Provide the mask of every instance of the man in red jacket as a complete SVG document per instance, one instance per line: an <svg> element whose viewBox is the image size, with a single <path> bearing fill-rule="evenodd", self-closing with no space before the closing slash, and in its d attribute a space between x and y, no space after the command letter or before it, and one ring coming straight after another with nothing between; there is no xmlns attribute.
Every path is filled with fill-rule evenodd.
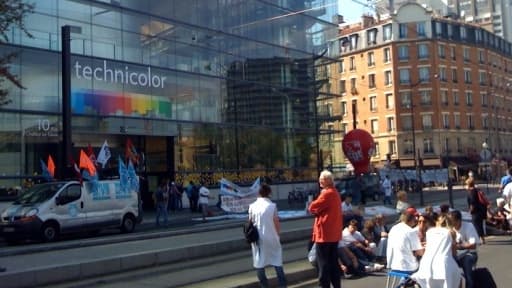
<svg viewBox="0 0 512 288"><path fill-rule="evenodd" d="M320 173L319 184L322 189L317 199L310 204L309 208L309 212L315 216L312 239L316 246L317 261L319 272L319 283L322 288L329 288L331 284L335 288L341 287L340 277L341 273L338 263L337 248L338 243L341 239L342 223L341 198L338 192L334 186L334 180L331 172L325 170Z"/></svg>

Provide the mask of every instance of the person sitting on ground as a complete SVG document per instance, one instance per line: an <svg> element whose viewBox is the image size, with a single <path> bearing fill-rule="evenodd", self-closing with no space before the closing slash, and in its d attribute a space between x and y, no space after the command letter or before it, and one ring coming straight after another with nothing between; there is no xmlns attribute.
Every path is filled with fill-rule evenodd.
<svg viewBox="0 0 512 288"><path fill-rule="evenodd" d="M496 199L497 204L497 208L492 207L492 205L488 205L487 214L486 224L487 224L503 231L510 231L510 225L508 219L510 214L509 210L505 208L505 199L501 198Z"/></svg>
<svg viewBox="0 0 512 288"><path fill-rule="evenodd" d="M456 233L456 260L458 264L462 269L464 273L465 283L467 288L471 288L475 287L473 280L473 268L476 264L478 259L477 252L477 246L479 243L479 236L473 224L462 220L462 215L460 211L454 210L449 213L449 218L453 225L454 230Z"/></svg>
<svg viewBox="0 0 512 288"><path fill-rule="evenodd" d="M402 190L397 193L397 198L396 211L398 214L402 214L406 209L410 207L409 203L407 201L407 193L404 191Z"/></svg>
<svg viewBox="0 0 512 288"><path fill-rule="evenodd" d="M377 214L374 219L375 226L374 226L376 245L377 243L377 249L376 253L377 259L385 263L386 259L387 240L389 230L385 224L384 222L384 218L382 214Z"/></svg>
<svg viewBox="0 0 512 288"><path fill-rule="evenodd" d="M460 287L462 277L462 271L458 266L454 258L456 253L455 246L455 234L450 220L446 215L442 215L438 219L435 226L429 229L426 233L426 243L425 252L420 262L418 271L410 276L422 287L436 287L451 288Z"/></svg>
<svg viewBox="0 0 512 288"><path fill-rule="evenodd" d="M359 227L358 225L358 230L362 230L362 224L363 218L359 209L355 208L353 208L352 203L352 196L350 195L346 195L343 200L341 208L342 209L343 217L343 222L346 226L352 220L357 220Z"/></svg>
<svg viewBox="0 0 512 288"><path fill-rule="evenodd" d="M367 271L365 269L365 265L361 264L359 260L352 252L348 247L344 246L340 246L338 249L338 257L340 268L343 272L346 278L361 277L366 276Z"/></svg>
<svg viewBox="0 0 512 288"><path fill-rule="evenodd" d="M424 249L421 245L417 232L412 228L416 226L418 214L415 208L410 208L403 212L400 217L400 222L392 227L388 235L387 260L387 267L393 271L396 271L410 275L417 270L418 266L417 256L423 255Z"/></svg>
<svg viewBox="0 0 512 288"><path fill-rule="evenodd" d="M371 243L357 230L358 225L357 220L351 220L346 228L343 229L342 236L342 245L338 245L341 246L348 247L361 261L367 265L374 261L376 257L375 258L374 250L377 244Z"/></svg>

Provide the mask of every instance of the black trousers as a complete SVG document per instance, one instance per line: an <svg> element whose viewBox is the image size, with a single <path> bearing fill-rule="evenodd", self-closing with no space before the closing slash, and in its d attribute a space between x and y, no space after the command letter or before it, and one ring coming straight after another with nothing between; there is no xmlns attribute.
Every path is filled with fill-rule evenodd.
<svg viewBox="0 0 512 288"><path fill-rule="evenodd" d="M318 268L318 274L319 283L320 287L325 288L330 288L332 283L332 288L341 288L341 278L340 280L341 273L340 268L338 264L338 260L337 249L338 242L328 242L324 243L316 243L316 248Z"/></svg>

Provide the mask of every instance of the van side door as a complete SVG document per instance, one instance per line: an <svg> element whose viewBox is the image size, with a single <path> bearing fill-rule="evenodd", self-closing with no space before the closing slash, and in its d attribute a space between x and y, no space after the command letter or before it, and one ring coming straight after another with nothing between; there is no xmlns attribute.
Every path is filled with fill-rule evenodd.
<svg viewBox="0 0 512 288"><path fill-rule="evenodd" d="M80 185L76 184L72 184L61 190L55 199L55 211L56 217L60 225L61 232L67 232L80 230L84 227L86 218L86 214L84 210L84 203L82 195L82 189Z"/></svg>

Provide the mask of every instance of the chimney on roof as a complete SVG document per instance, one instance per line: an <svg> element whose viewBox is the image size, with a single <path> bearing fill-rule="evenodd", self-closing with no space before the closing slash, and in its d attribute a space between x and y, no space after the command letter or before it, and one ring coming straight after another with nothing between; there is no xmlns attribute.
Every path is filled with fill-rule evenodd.
<svg viewBox="0 0 512 288"><path fill-rule="evenodd" d="M375 24L375 20L372 16L368 14L364 14L363 16L362 14L362 28L367 28Z"/></svg>

